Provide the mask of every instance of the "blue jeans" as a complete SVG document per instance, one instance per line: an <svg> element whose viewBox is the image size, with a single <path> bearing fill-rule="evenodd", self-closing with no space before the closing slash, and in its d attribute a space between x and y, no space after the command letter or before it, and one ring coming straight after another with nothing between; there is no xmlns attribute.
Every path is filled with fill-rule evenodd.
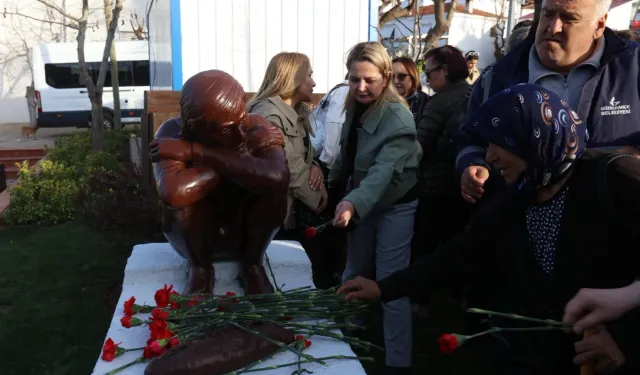
<svg viewBox="0 0 640 375"><path fill-rule="evenodd" d="M348 236L348 247L346 267L343 276L343 282L359 276L379 280L389 276L393 273L409 266L414 225L414 218L418 203L416 199L412 202L397 204L391 207L383 213L369 217L357 223L356 227ZM396 367L410 367L412 352L412 316L409 298L403 298L383 304L383 323L386 352L386 365Z"/></svg>

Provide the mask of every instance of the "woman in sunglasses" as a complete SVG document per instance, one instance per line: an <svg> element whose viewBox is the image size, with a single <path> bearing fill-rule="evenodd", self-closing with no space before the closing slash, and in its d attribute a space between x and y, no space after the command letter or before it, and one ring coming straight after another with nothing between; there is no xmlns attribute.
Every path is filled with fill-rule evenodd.
<svg viewBox="0 0 640 375"><path fill-rule="evenodd" d="M457 195L454 173L455 153L451 146L451 138L464 119L468 92L471 86L465 81L468 76L466 61L460 50L452 46L447 45L429 51L425 56L424 71L430 86L435 92L429 99L417 128L418 140L423 150L423 157L421 163L421 190L418 209L416 214L413 244L413 258L418 258L433 251L440 243L449 239L466 224L468 216L468 207ZM420 316L426 316L426 308L417 309ZM412 302L424 304L426 300Z"/></svg>
<svg viewBox="0 0 640 375"><path fill-rule="evenodd" d="M415 62L411 58L405 57L399 57L392 60L393 76L393 84L399 94L405 98L413 115L416 125L420 123L425 106L430 96L423 92L419 77L419 73Z"/></svg>

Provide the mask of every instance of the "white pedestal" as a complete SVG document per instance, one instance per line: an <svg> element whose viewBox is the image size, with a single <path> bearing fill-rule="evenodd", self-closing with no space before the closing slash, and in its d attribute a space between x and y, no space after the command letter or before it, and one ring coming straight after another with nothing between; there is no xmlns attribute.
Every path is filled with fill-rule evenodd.
<svg viewBox="0 0 640 375"><path fill-rule="evenodd" d="M153 243L135 246L126 266L122 293L105 339L110 336L116 343L122 342L121 346L125 348L144 347L149 335L148 327L135 327L128 329L121 327L120 320L123 315L123 303L134 295L137 304L155 305L154 294L156 290L162 288L164 284L173 284L176 291L181 292L185 286L187 274L186 261L175 252L168 243ZM273 241L268 248L267 252L276 280L283 290L307 286L313 286L310 262L304 250L297 242ZM214 264L216 280L214 293L220 296L231 290L241 296L242 290L237 281L239 266L233 262L223 262ZM355 356L349 345L341 341L323 337L311 337L312 346L304 351L315 357L323 357L339 355ZM329 361L327 366L312 363L303 365L315 375L332 374L346 374L353 375L366 374L359 361L349 360ZM102 375L134 360L142 355L141 351L127 353L111 362L106 362L99 358L93 371L93 375ZM297 356L290 352L281 352L265 360L258 368L297 361ZM119 372L123 375L142 375L147 363L141 363ZM292 366L258 373L264 375L289 375L295 370Z"/></svg>

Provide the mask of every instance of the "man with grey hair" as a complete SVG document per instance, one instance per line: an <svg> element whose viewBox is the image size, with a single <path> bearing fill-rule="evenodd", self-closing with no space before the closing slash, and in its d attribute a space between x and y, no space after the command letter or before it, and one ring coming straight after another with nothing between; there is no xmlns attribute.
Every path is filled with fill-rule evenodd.
<svg viewBox="0 0 640 375"><path fill-rule="evenodd" d="M588 125L589 136L588 147L635 146L640 144L640 98L638 84L640 76L640 50L637 44L621 39L605 25L608 16L607 7L611 5L611 0L543 0L539 24L535 33L535 40L531 35L487 72L475 85L469 102L468 113L472 113L490 96L518 83L535 83L555 92L569 104ZM461 132L456 140L457 155L456 168L461 181L461 193L467 201L474 203L483 196L485 183L490 175L490 168L484 161L485 147L467 133ZM636 148L629 147L624 151L636 152Z"/></svg>
<svg viewBox="0 0 640 375"><path fill-rule="evenodd" d="M621 39L606 25L611 0L543 0L539 22L535 32L497 63L475 84L468 108L468 114L472 114L492 95L520 83L534 83L558 94L586 124L588 132L587 147L638 153L640 142L640 48L636 43ZM462 197L470 203L487 202L487 195L494 196L506 190L500 176L503 171L495 170L485 161L486 144L462 130L455 139L456 155L456 170L459 177ZM596 335L576 343L576 349L580 349L575 360L576 364L591 363L597 367L618 368L623 362L625 369L633 368L632 373L639 374L634 338L628 331L628 326L615 322L598 331ZM561 318L561 311L549 311L548 319ZM542 346L531 351L544 352L549 351ZM548 353L550 361L554 357L554 353Z"/></svg>

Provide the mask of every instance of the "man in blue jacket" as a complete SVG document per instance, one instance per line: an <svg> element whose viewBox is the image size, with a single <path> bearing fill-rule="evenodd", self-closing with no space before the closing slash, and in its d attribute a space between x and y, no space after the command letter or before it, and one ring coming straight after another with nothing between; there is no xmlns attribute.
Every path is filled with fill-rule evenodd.
<svg viewBox="0 0 640 375"><path fill-rule="evenodd" d="M494 94L519 83L535 83L555 92L571 106L582 120L587 122L589 135L588 148L604 147L621 148L640 144L640 49L637 44L621 39L611 30L605 27L611 0L543 0L539 24L534 37L530 37L501 60L489 71L476 82L468 107L468 113L472 113L485 101ZM490 166L484 161L486 145L464 132L460 132L456 140L456 169L461 181L461 192L464 199L475 204L484 194L485 183L490 175ZM636 147L626 147L624 151L638 152Z"/></svg>

